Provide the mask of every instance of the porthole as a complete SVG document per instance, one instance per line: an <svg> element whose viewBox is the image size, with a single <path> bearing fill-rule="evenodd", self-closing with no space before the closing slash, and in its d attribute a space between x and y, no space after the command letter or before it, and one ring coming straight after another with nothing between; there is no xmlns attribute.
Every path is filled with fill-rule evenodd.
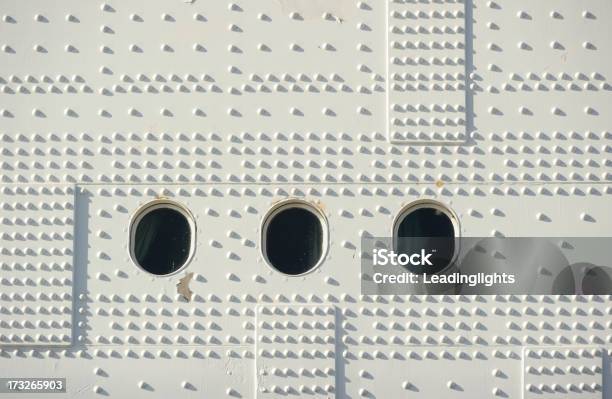
<svg viewBox="0 0 612 399"><path fill-rule="evenodd" d="M163 200L148 203L136 213L130 227L130 254L134 263L144 270L154 275L163 276L173 274L186 266L193 255L195 243L195 226L192 215L183 207L175 203Z"/></svg>
<svg viewBox="0 0 612 399"><path fill-rule="evenodd" d="M317 209L308 203L300 201L289 201L274 207L265 218L262 229L262 250L264 258L271 267L284 274L294 276L305 274L315 269L323 260L327 247L327 225L324 215Z"/></svg>
<svg viewBox="0 0 612 399"><path fill-rule="evenodd" d="M425 255L432 254L426 259L430 262L421 262L417 264L410 264L405 266L415 273L422 273L433 274L438 273L446 268L454 261L458 251L458 225L456 216L440 203L433 201L418 201L405 208L399 215L394 224L394 248L396 253L409 255L417 253L421 255L420 259Z"/></svg>

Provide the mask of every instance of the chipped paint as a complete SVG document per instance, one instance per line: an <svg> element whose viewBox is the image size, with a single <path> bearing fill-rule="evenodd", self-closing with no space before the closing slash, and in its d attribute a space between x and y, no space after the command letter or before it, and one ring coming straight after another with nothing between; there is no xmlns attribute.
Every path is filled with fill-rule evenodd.
<svg viewBox="0 0 612 399"><path fill-rule="evenodd" d="M176 285L177 289L177 293L183 297L188 302L192 301L191 300L192 296L193 293L189 287L189 284L193 277L194 273L192 272L187 274L178 281L180 282Z"/></svg>

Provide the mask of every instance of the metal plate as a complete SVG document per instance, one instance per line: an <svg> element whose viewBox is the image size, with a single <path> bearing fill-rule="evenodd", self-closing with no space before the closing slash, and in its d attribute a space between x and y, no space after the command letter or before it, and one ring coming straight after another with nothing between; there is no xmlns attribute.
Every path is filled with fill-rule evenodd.
<svg viewBox="0 0 612 399"><path fill-rule="evenodd" d="M64 346L71 344L73 307L73 281L74 193L71 187L63 186L41 185L43 186L4 186L0 192L0 287L0 344L22 346Z"/></svg>
<svg viewBox="0 0 612 399"><path fill-rule="evenodd" d="M294 395L321 398L335 397L335 383L336 343L335 308L327 304L302 306L296 305L267 305L259 306L257 310L257 341L256 346L257 398L263 398Z"/></svg>
<svg viewBox="0 0 612 399"><path fill-rule="evenodd" d="M0 4L0 282L0 369L25 377L68 376L68 397L195 396L242 398L298 396L313 397L544 397L525 388L561 384L556 377L526 372L525 367L566 367L566 359L535 359L525 355L530 351L607 350L610 346L611 296L476 296L462 297L428 296L362 297L359 290L359 246L362 235L390 236L394 219L405 206L418 199L436 199L455 211L464 236L611 236L611 67L612 5L607 1L544 0L448 1L299 0L225 1L12 1ZM276 202L290 197L308 200L324 212L329 226L330 247L322 266L306 276L291 279L272 270L261 257L260 230L263 217ZM160 196L178 201L193 213L197 227L196 252L185 272L163 278L151 276L135 266L128 253L130 219L141 205ZM258 309L299 309L305 307L333 309L316 321L333 325L306 349L332 355L307 366L324 374L304 378L288 375L302 366L281 357L261 358L258 349L288 351L292 345L259 342ZM606 386L605 374L572 374L575 386ZM193 271L190 303L176 291L180 279ZM271 323L290 321L268 315ZM574 397L573 390L552 395ZM586 398L602 392L583 392Z"/></svg>
<svg viewBox="0 0 612 399"><path fill-rule="evenodd" d="M602 349L585 347L578 348L566 347L553 349L532 347L524 350L524 398L549 398L578 396L588 398L602 398Z"/></svg>

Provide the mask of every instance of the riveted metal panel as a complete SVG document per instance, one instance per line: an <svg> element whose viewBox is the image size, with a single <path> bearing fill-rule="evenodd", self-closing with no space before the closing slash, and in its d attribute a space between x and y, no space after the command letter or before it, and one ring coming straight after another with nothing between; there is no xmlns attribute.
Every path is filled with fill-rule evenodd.
<svg viewBox="0 0 612 399"><path fill-rule="evenodd" d="M74 193L71 187L63 186L41 185L43 186L9 186L0 190L0 278L0 344L21 346L44 345L51 346L70 345L72 335L73 273L73 227Z"/></svg>
<svg viewBox="0 0 612 399"><path fill-rule="evenodd" d="M0 6L0 257L2 289L0 296L0 368L25 377L67 376L69 396L231 397L238 398L294 396L345 397L576 397L575 386L585 398L601 395L603 375L589 372L598 360L553 355L610 349L610 296L361 296L359 276L360 241L363 236L390 236L396 215L415 199L436 199L456 212L463 236L610 236L611 124L610 4L607 0L387 1L360 0L164 1L31 1L4 1ZM286 198L303 198L324 212L329 230L329 249L319 269L293 279L275 272L261 257L261 221L272 205ZM195 254L186 269L170 277L153 277L136 266L129 256L129 225L137 208L163 196L188 207L197 225ZM315 321L327 327L303 350L325 353L308 367L313 375L302 375L297 360L259 354L291 351L304 333L301 328L288 333L259 328L260 316L270 323L290 323L289 309L331 309ZM189 272L190 302L176 287ZM569 367L588 368L578 374L539 373ZM284 309L284 316L263 315L265 309Z"/></svg>
<svg viewBox="0 0 612 399"><path fill-rule="evenodd" d="M262 305L257 308L257 337L256 348L257 398L277 397L281 395L296 395L320 398L335 397L335 361L336 357L335 346L335 308L326 303L318 305Z"/></svg>
<svg viewBox="0 0 612 399"><path fill-rule="evenodd" d="M524 358L523 363L525 398L552 398L562 396L578 396L588 398L602 398L602 362L603 352L601 348L587 347L576 347L544 348L532 347L524 350Z"/></svg>
<svg viewBox="0 0 612 399"><path fill-rule="evenodd" d="M387 14L388 47L388 83L389 140L394 143L435 144L455 143L467 140L466 111L466 74L469 70L466 60L466 38L471 41L466 32L465 2L461 0L455 0L444 2L416 2L390 1Z"/></svg>
<svg viewBox="0 0 612 399"><path fill-rule="evenodd" d="M188 398L199 398L203 395L216 397L235 398L252 398L254 393L252 379L245 377L253 374L253 353L247 348L239 348L206 350L196 346L184 348L155 347L127 348L97 347L89 350L36 348L12 350L0 350L0 358L3 364L9 365L18 376L32 376L67 377L66 394L51 393L47 394L36 394L36 397L50 398L65 397L107 397L178 396ZM23 393L7 397L24 397Z"/></svg>

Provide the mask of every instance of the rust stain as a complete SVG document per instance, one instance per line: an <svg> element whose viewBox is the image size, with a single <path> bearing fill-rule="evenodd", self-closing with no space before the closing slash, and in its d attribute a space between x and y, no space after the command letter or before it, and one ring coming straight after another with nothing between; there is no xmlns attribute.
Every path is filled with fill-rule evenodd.
<svg viewBox="0 0 612 399"><path fill-rule="evenodd" d="M444 186L444 182L441 180L437 180L435 184L438 188L440 188Z"/></svg>
<svg viewBox="0 0 612 399"><path fill-rule="evenodd" d="M314 204L321 212L325 213L326 207L324 203L319 200L318 200L314 202Z"/></svg>

